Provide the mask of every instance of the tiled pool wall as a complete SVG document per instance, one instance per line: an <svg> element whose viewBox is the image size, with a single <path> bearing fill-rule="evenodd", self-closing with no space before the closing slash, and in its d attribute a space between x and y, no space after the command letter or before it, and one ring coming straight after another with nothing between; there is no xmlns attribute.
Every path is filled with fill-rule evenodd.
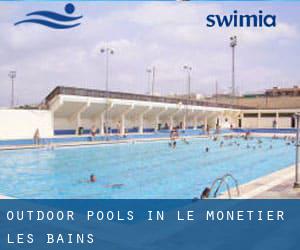
<svg viewBox="0 0 300 250"><path fill-rule="evenodd" d="M170 130L160 130L157 132L151 129L145 129L143 134L137 134L136 131L126 131L129 133L125 136L116 135L116 131L112 131L111 135L107 136L100 136L90 137L90 130L85 130L82 136L75 135L75 130L59 130L55 132L56 137L52 138L42 138L40 143L44 145L55 143L75 143L95 141L112 141L134 139L168 138ZM247 132L258 133L295 133L297 129L278 129L261 128L257 129L224 129L219 132L222 133L243 133ZM13 140L0 140L0 146L22 146L33 145L34 143L33 139L15 139ZM201 129L187 129L185 130L179 130L180 136L191 136L204 135L204 131ZM216 130L211 130L210 133L214 134ZM75 136L65 137L68 135L73 135Z"/></svg>
<svg viewBox="0 0 300 250"><path fill-rule="evenodd" d="M57 136L53 138L42 138L40 143L44 145L55 143L69 143L99 141L113 141L122 140L135 139L168 138L170 131L168 130L161 130L157 132L146 132L143 134L128 133L126 136L121 136L117 134L113 134L106 136L100 135L93 137L88 133L84 135L78 136L76 135L68 137L61 136ZM0 140L0 146L20 146L33 145L34 143L33 139L16 139L14 140ZM203 130L198 129L198 130L189 129L187 130L180 130L179 132L181 136L195 136L204 134ZM65 133L63 135L71 135L73 134Z"/></svg>

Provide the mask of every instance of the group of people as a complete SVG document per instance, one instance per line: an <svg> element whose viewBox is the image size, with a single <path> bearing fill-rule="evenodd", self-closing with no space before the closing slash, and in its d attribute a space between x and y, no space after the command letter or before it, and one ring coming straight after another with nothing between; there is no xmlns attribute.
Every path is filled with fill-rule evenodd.
<svg viewBox="0 0 300 250"><path fill-rule="evenodd" d="M170 132L170 142L168 143L169 147L176 148L177 142L176 140L179 139L179 132L177 128L173 128ZM190 143L186 138L182 138L181 140L184 144L189 145Z"/></svg>

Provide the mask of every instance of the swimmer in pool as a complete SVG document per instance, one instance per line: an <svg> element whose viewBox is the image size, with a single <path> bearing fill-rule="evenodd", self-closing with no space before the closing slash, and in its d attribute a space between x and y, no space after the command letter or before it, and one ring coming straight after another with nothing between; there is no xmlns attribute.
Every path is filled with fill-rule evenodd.
<svg viewBox="0 0 300 250"><path fill-rule="evenodd" d="M205 149L205 152L209 153L207 152L209 152L209 148L207 146Z"/></svg>
<svg viewBox="0 0 300 250"><path fill-rule="evenodd" d="M120 184L116 183L118 184L112 184L106 185L107 188L111 188L118 189L123 187L124 185L125 184Z"/></svg>
<svg viewBox="0 0 300 250"><path fill-rule="evenodd" d="M184 139L183 137L182 141L186 144L188 144L186 145L190 144L185 137Z"/></svg>
<svg viewBox="0 0 300 250"><path fill-rule="evenodd" d="M91 183L95 183L96 181L96 176L93 174L91 174L89 182Z"/></svg>

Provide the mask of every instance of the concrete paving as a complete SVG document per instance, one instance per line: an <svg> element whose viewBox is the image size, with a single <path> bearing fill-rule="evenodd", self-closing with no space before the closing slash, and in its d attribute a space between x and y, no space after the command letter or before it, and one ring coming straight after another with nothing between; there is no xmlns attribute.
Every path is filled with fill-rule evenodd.
<svg viewBox="0 0 300 250"><path fill-rule="evenodd" d="M234 196L232 198L243 199L300 199L300 188L293 188L295 177L295 166L290 166L290 167L280 170L268 175L262 177L240 186L240 197ZM227 192L217 197L223 199L228 198ZM233 188L231 192L233 195L237 192Z"/></svg>

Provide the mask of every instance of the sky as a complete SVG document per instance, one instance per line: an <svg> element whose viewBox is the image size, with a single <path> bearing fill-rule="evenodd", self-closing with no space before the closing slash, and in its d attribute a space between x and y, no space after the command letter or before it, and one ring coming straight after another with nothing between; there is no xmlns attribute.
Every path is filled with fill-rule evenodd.
<svg viewBox="0 0 300 250"><path fill-rule="evenodd" d="M109 73L109 89L113 91L144 93L148 92L147 68L156 66L155 92L160 94L187 93L186 73L183 69L184 64L191 66L191 91L205 95L215 94L215 81L218 81L220 93L230 92L231 82L231 50L229 46L229 37L235 34L238 38L238 44L236 48L236 84L239 93L259 92L274 86L291 86L300 84L299 55L300 49L300 2L275 3L267 2L232 3L228 2L123 2L85 2L75 3L76 9L73 15L84 15L80 26L67 30L55 30L33 24L13 25L17 21L24 19L27 13L38 10L48 10L64 13L64 7L67 2L44 3L32 2L0 2L0 106L9 106L11 86L8 74L9 70L17 70L17 77L15 82L16 104L40 103L52 89L59 85L99 89L105 89L105 56L99 52L104 45L114 49L115 54L110 56ZM206 28L206 17L210 14L230 14L235 10L243 14L256 14L260 9L266 14L277 14L277 28Z"/></svg>

